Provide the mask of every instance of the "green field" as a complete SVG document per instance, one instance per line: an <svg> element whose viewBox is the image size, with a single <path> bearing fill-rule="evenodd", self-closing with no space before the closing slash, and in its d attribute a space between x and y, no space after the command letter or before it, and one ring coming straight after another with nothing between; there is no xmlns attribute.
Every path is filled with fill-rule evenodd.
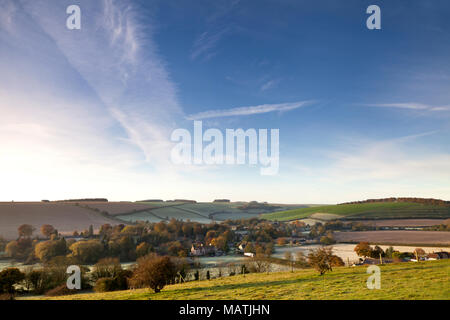
<svg viewBox="0 0 450 320"><path fill-rule="evenodd" d="M266 274L248 274L203 281L195 281L165 287L161 293L156 294L147 289L111 292L107 293L89 293L60 297L51 299L82 300L162 300L191 299L195 300L218 299L244 300L273 299L277 300L282 299L302 300L307 299L396 299L400 300L423 299L441 299L450 300L450 260L442 260L417 263L412 262L408 263L381 265L381 289L367 290L366 283L369 276L366 272L368 266L336 268L324 276L319 276L317 272L311 269L305 269L292 272L281 272Z"/></svg>
<svg viewBox="0 0 450 320"><path fill-rule="evenodd" d="M259 209L243 210L238 208L242 203L193 203L171 202L158 203L138 202L144 204L150 204L156 207L145 211L133 212L115 216L119 219L129 222L143 221L156 222L164 220L167 221L173 218L185 221L189 220L201 223L210 223L213 221L223 221L229 219L235 220L238 219L248 219L256 217L260 217L261 213L267 213ZM280 211L294 208L303 207L303 205L277 205L272 209Z"/></svg>
<svg viewBox="0 0 450 320"><path fill-rule="evenodd" d="M265 214L262 217L269 220L286 221L306 218L316 213L324 213L337 215L347 219L374 219L397 218L446 218L450 217L450 207L437 206L433 205L426 205L417 203L397 202L386 202L382 203L368 203L356 204L334 205L312 207L306 208L302 208Z"/></svg>

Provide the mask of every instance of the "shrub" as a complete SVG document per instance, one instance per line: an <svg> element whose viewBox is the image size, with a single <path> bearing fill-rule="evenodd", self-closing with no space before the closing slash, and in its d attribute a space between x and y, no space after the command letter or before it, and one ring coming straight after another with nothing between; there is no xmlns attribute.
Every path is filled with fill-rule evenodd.
<svg viewBox="0 0 450 320"><path fill-rule="evenodd" d="M308 260L309 264L317 270L320 274L321 275L325 274L328 271L332 271L333 257L332 250L331 246L330 248L319 248L311 252L308 256Z"/></svg>
<svg viewBox="0 0 450 320"><path fill-rule="evenodd" d="M331 260L331 266L334 267L345 266L345 264L343 260L339 256L333 255L332 256L330 260Z"/></svg>
<svg viewBox="0 0 450 320"><path fill-rule="evenodd" d="M166 284L171 282L175 278L176 274L175 266L169 257L160 257L156 255L151 254L141 258L137 260L137 266L132 275L130 282L133 287L148 287L154 290L155 294L156 293L160 292Z"/></svg>
<svg viewBox="0 0 450 320"><path fill-rule="evenodd" d="M120 263L118 258L106 258L99 260L94 266L91 275L93 280L96 281L102 278L113 278L119 274L122 270Z"/></svg>
<svg viewBox="0 0 450 320"><path fill-rule="evenodd" d="M19 269L15 268L9 268L0 272L0 293L7 293L12 295L15 291L15 285L18 284L23 280L24 280L25 276Z"/></svg>
<svg viewBox="0 0 450 320"><path fill-rule="evenodd" d="M330 245L335 243L335 240L330 236L322 236L320 239L320 243L324 244L325 245Z"/></svg>
<svg viewBox="0 0 450 320"><path fill-rule="evenodd" d="M97 280L94 287L94 291L97 292L105 292L114 291L116 290L115 287L114 279L112 278L101 278Z"/></svg>

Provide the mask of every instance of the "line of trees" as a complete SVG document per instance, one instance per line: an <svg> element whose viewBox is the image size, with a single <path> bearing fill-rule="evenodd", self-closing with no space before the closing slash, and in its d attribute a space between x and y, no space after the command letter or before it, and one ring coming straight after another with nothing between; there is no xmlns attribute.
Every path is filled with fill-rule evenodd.
<svg viewBox="0 0 450 320"><path fill-rule="evenodd" d="M389 202L400 202L417 203L430 205L449 206L450 206L450 201L441 200L441 199L428 198L406 197L389 197L391 198L369 199L361 201L355 201L342 203L339 205L352 204L372 203Z"/></svg>

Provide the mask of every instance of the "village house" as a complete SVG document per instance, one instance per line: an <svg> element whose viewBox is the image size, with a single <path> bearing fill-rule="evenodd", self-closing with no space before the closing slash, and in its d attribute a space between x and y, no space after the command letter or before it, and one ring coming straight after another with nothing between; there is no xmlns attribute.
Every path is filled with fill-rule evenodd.
<svg viewBox="0 0 450 320"><path fill-rule="evenodd" d="M427 260L435 260L448 259L450 258L450 254L447 252L443 252L443 251L441 252L436 252L428 254L426 257Z"/></svg>
<svg viewBox="0 0 450 320"><path fill-rule="evenodd" d="M201 243L199 244L193 244L190 251L190 255L193 256L207 256L216 255L217 253L221 254L221 252L219 252L215 246L209 245L204 245Z"/></svg>

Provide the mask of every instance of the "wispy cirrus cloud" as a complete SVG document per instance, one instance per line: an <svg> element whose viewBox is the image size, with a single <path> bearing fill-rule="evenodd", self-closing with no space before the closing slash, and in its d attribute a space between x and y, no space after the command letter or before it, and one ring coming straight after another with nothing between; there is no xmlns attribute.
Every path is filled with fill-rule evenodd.
<svg viewBox="0 0 450 320"><path fill-rule="evenodd" d="M264 83L260 88L261 91L265 91L273 88L277 86L280 81L279 79L273 79Z"/></svg>
<svg viewBox="0 0 450 320"><path fill-rule="evenodd" d="M179 174L170 168L170 133L182 113L177 99L175 86L171 80L152 37L152 22L147 20L143 25L138 4L125 0L77 1L82 11L82 30L68 30L65 25L66 9L70 1L49 2L42 0L0 0L0 29L0 48L9 48L0 51L0 141L3 150L0 159L0 175L11 187L0 196L2 200L12 199L33 200L45 198L87 197L101 194L109 198L119 199L141 197L148 192L160 192L155 188L146 186L144 181L159 180L163 176L169 180ZM26 187L17 181L26 181Z"/></svg>
<svg viewBox="0 0 450 320"><path fill-rule="evenodd" d="M126 132L127 141L140 149L148 162L163 164L168 163L170 148L166 140L177 118L181 118L182 111L177 99L175 86L171 80L161 56L157 52L157 46L152 37L152 23L141 24L139 6L125 0L81 1L84 22L81 29L76 33L68 30L53 20L46 17L50 14L56 15L64 5L48 6L44 1L38 0L32 2L28 1L24 7L47 34L54 41L73 69L79 73L85 82L104 104L107 113L117 121ZM166 146L164 151L153 146Z"/></svg>
<svg viewBox="0 0 450 320"><path fill-rule="evenodd" d="M196 114L188 115L186 118L189 120L198 120L210 118L228 117L235 116L243 116L259 114L267 113L272 112L283 112L293 110L307 105L312 103L312 101L300 101L298 102L289 103L271 104L266 104L254 106L237 107L237 108L217 110L212 110L201 112Z"/></svg>
<svg viewBox="0 0 450 320"><path fill-rule="evenodd" d="M415 110L436 111L450 111L450 105L446 106L434 106L426 104L411 102L409 103L397 103L375 104L366 104L366 106L377 107L393 108L397 108Z"/></svg>
<svg viewBox="0 0 450 320"><path fill-rule="evenodd" d="M192 48L190 59L195 60L201 58L207 60L216 54L215 48L219 42L224 36L230 32L230 28L228 27L214 32L210 31L206 31L201 34L195 41Z"/></svg>

